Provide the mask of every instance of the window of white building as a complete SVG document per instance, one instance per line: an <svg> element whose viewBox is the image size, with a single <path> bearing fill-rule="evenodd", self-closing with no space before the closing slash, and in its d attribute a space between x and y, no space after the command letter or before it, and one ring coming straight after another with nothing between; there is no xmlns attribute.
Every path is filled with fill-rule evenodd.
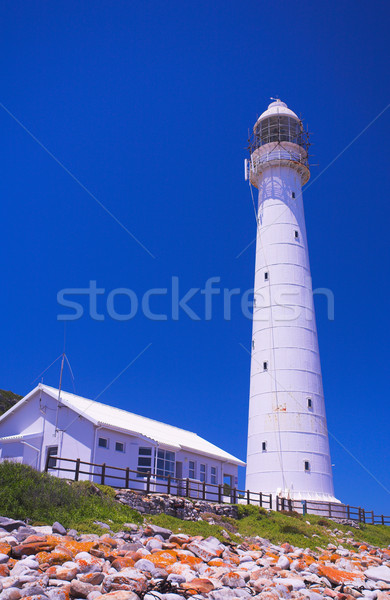
<svg viewBox="0 0 390 600"><path fill-rule="evenodd" d="M310 398L308 398L307 401L308 408L311 409L312 407L312 399Z"/></svg>
<svg viewBox="0 0 390 600"><path fill-rule="evenodd" d="M175 456L174 452L169 451L160 449L159 448L157 458L157 476L161 477L174 476L175 466Z"/></svg>
<svg viewBox="0 0 390 600"><path fill-rule="evenodd" d="M141 477L148 473L151 473L152 469L152 448L144 447L140 447L138 456L137 477Z"/></svg>
<svg viewBox="0 0 390 600"><path fill-rule="evenodd" d="M204 464L200 464L200 481L202 482L206 482L206 465Z"/></svg>
<svg viewBox="0 0 390 600"><path fill-rule="evenodd" d="M189 478L192 479L196 479L196 466L195 461L189 461Z"/></svg>
<svg viewBox="0 0 390 600"><path fill-rule="evenodd" d="M115 446L115 450L119 452L125 452L125 444L122 442L120 442L116 441Z"/></svg>
<svg viewBox="0 0 390 600"><path fill-rule="evenodd" d="M108 440L107 438L99 437L98 440L98 446L102 448L106 448L107 449L109 447Z"/></svg>
<svg viewBox="0 0 390 600"><path fill-rule="evenodd" d="M212 466L210 470L211 485L212 484L217 484L217 468L213 466Z"/></svg>
<svg viewBox="0 0 390 600"><path fill-rule="evenodd" d="M304 469L306 472L310 471L310 462L308 461L304 461Z"/></svg>
<svg viewBox="0 0 390 600"><path fill-rule="evenodd" d="M58 446L51 446L47 448L48 464L48 468L53 469L57 467L57 461L55 458L51 458L51 457L56 456L58 456Z"/></svg>

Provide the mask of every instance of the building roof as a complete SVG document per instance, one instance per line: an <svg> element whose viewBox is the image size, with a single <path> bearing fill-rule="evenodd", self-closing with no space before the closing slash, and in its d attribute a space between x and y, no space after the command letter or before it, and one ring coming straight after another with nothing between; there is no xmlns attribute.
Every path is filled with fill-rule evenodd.
<svg viewBox="0 0 390 600"><path fill-rule="evenodd" d="M140 435L152 441L175 450L184 450L213 457L236 465L245 466L244 462L192 432L145 417L114 407L61 390L61 402L95 424L136 435ZM35 390L42 390L54 399L58 400L59 389L40 384L27 396L30 397ZM18 404L23 403L24 398Z"/></svg>
<svg viewBox="0 0 390 600"><path fill-rule="evenodd" d="M277 100L269 104L267 110L263 112L257 120L256 124L265 118L276 115L279 116L289 116L299 120L299 118L292 110L287 107L286 103L282 102L281 100L277 99Z"/></svg>

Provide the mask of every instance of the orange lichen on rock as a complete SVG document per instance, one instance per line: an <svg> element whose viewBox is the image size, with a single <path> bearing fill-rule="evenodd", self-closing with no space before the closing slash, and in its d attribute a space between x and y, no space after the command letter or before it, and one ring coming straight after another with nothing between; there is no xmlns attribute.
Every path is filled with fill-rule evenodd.
<svg viewBox="0 0 390 600"><path fill-rule="evenodd" d="M310 555L306 554L304 554L303 557L302 557L305 562L306 565L308 566L316 562L317 562L315 558Z"/></svg>
<svg viewBox="0 0 390 600"><path fill-rule="evenodd" d="M208 562L208 564L209 566L214 567L227 567L228 565L220 558L215 558ZM201 559L197 559L200 560L202 563Z"/></svg>
<svg viewBox="0 0 390 600"><path fill-rule="evenodd" d="M178 557L181 563L184 564L189 565L193 570L195 566L200 564L203 563L202 559L198 557L182 554L178 556Z"/></svg>
<svg viewBox="0 0 390 600"><path fill-rule="evenodd" d="M11 552L11 545L5 542L0 542L0 553L9 556Z"/></svg>
<svg viewBox="0 0 390 600"><path fill-rule="evenodd" d="M214 587L213 583L208 579L201 579L195 578L190 582L181 584L181 587L186 590L188 594L194 595L199 593L200 594L206 594L212 591Z"/></svg>
<svg viewBox="0 0 390 600"><path fill-rule="evenodd" d="M133 567L135 563L133 559L129 556L125 556L127 557L119 557L114 560L111 565L114 568L118 571L128 567Z"/></svg>
<svg viewBox="0 0 390 600"><path fill-rule="evenodd" d="M159 551L146 557L151 561L156 567L165 568L165 567L174 563L177 561L177 555L176 551L172 550L166 550L162 551Z"/></svg>
<svg viewBox="0 0 390 600"><path fill-rule="evenodd" d="M349 583L363 578L362 574L358 573L349 572L341 571L337 569L320 564L318 567L318 574L321 576L326 577L329 581L335 585L340 585L344 583Z"/></svg>
<svg viewBox="0 0 390 600"><path fill-rule="evenodd" d="M9 575L9 569L7 564L0 564L0 577L8 577Z"/></svg>

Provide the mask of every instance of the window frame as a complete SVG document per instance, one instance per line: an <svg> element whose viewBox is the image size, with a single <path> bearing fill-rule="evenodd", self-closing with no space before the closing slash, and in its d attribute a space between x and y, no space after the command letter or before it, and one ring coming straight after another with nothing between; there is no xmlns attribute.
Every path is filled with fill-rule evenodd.
<svg viewBox="0 0 390 600"><path fill-rule="evenodd" d="M148 474L152 474L153 464L153 451L152 453L153 447L140 446L138 447L137 470L137 477L141 478L147 476ZM151 464L140 464L140 459L148 462Z"/></svg>
<svg viewBox="0 0 390 600"><path fill-rule="evenodd" d="M101 448L105 449L109 449L109 438L102 437L98 437L98 447ZM104 443L106 444L100 444L101 440L106 442Z"/></svg>
<svg viewBox="0 0 390 600"><path fill-rule="evenodd" d="M263 370L264 372L268 371L268 361L263 361Z"/></svg>
<svg viewBox="0 0 390 600"><path fill-rule="evenodd" d="M217 467L213 466L211 466L210 469L210 483L214 485L217 485L218 483L218 474Z"/></svg>
<svg viewBox="0 0 390 600"><path fill-rule="evenodd" d="M206 483L207 481L207 464L205 463L200 463L199 468L199 479L202 483ZM203 470L202 468L203 466Z"/></svg>
<svg viewBox="0 0 390 600"><path fill-rule="evenodd" d="M125 453L125 443L120 441L115 441L115 451L118 452ZM118 449L117 445L119 445L123 448L119 449Z"/></svg>
<svg viewBox="0 0 390 600"><path fill-rule="evenodd" d="M306 460L304 462L304 471L306 472L310 472L311 470L310 461Z"/></svg>
<svg viewBox="0 0 390 600"><path fill-rule="evenodd" d="M189 478L192 479L196 479L196 461L192 460L189 460ZM191 463L193 466L193 468L191 468Z"/></svg>
<svg viewBox="0 0 390 600"><path fill-rule="evenodd" d="M175 471L176 459L175 452L161 448L157 448L156 473L156 477L161 479L165 479L170 476L173 477L175 476Z"/></svg>
<svg viewBox="0 0 390 600"><path fill-rule="evenodd" d="M267 450L267 443L266 441L262 441L262 452L266 452Z"/></svg>
<svg viewBox="0 0 390 600"><path fill-rule="evenodd" d="M313 409L313 402L311 397L308 397L307 399L307 403L308 409Z"/></svg>
<svg viewBox="0 0 390 600"><path fill-rule="evenodd" d="M48 469L56 469L57 467L57 459L50 458L53 456L58 456L58 445L56 446L48 446L47 449L47 461ZM50 452L54 450L56 451L54 452Z"/></svg>

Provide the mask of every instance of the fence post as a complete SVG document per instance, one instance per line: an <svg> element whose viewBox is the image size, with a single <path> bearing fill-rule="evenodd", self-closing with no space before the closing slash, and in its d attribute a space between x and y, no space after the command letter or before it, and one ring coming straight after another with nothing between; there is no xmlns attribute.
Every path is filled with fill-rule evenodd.
<svg viewBox="0 0 390 600"><path fill-rule="evenodd" d="M168 475L167 480L167 494L170 494L171 490L171 477L172 476Z"/></svg>
<svg viewBox="0 0 390 600"><path fill-rule="evenodd" d="M146 476L147 477L146 484L146 493L149 494L150 492L150 486L151 474L149 471Z"/></svg>
<svg viewBox="0 0 390 600"><path fill-rule="evenodd" d="M364 523L366 523L365 509L362 509L363 524Z"/></svg>
<svg viewBox="0 0 390 600"><path fill-rule="evenodd" d="M80 464L80 459L79 457L76 461L75 471L75 475L74 480L77 481L79 480Z"/></svg>
<svg viewBox="0 0 390 600"><path fill-rule="evenodd" d="M129 467L127 467L126 469L125 482L125 486L127 490L129 487Z"/></svg>
<svg viewBox="0 0 390 600"><path fill-rule="evenodd" d="M218 501L221 505L222 501L222 486L220 483L218 486Z"/></svg>
<svg viewBox="0 0 390 600"><path fill-rule="evenodd" d="M384 516L382 513L381 518L381 522L383 526L385 524L384 520Z"/></svg>
<svg viewBox="0 0 390 600"><path fill-rule="evenodd" d="M260 492L259 497L259 502L261 508L263 505L262 492Z"/></svg>
<svg viewBox="0 0 390 600"><path fill-rule="evenodd" d="M269 500L270 504L269 507L271 511L272 509L272 494L269 494Z"/></svg>
<svg viewBox="0 0 390 600"><path fill-rule="evenodd" d="M332 516L332 507L331 502L329 502L328 507L328 515L330 519Z"/></svg>
<svg viewBox="0 0 390 600"><path fill-rule="evenodd" d="M202 490L202 499L205 500L206 498L206 483L207 482L203 481Z"/></svg>
<svg viewBox="0 0 390 600"><path fill-rule="evenodd" d="M276 495L276 511L280 510L279 509L279 497L280 496Z"/></svg>
<svg viewBox="0 0 390 600"><path fill-rule="evenodd" d="M291 513L293 511L292 500L290 499L288 499L288 509Z"/></svg>
<svg viewBox="0 0 390 600"><path fill-rule="evenodd" d="M247 490L247 503L249 506L250 502L250 492L251 491Z"/></svg>
<svg viewBox="0 0 390 600"><path fill-rule="evenodd" d="M185 493L186 497L190 497L190 485L189 478L187 478L186 481L186 488Z"/></svg>
<svg viewBox="0 0 390 600"><path fill-rule="evenodd" d="M350 519L350 505L347 505L347 518Z"/></svg>
<svg viewBox="0 0 390 600"><path fill-rule="evenodd" d="M362 511L361 507L358 507L358 519L360 523L362 520L362 516L361 511Z"/></svg>
<svg viewBox="0 0 390 600"><path fill-rule="evenodd" d="M106 465L104 462L101 466L101 485L104 485L105 483L105 475Z"/></svg>
<svg viewBox="0 0 390 600"><path fill-rule="evenodd" d="M232 498L233 502L231 503L236 504L237 504L237 488L235 488L237 487L233 488L233 493Z"/></svg>

